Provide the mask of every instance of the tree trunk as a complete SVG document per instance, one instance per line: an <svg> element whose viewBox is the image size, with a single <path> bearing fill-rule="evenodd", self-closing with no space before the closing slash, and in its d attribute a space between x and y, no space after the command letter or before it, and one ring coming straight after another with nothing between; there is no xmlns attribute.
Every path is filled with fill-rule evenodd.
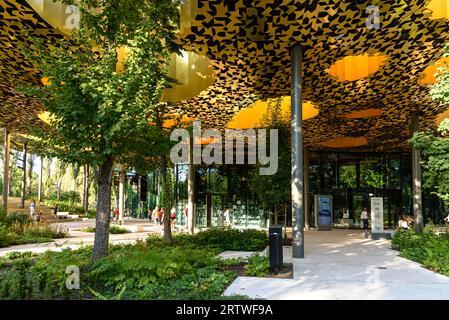
<svg viewBox="0 0 449 320"><path fill-rule="evenodd" d="M111 186L113 163L113 159L110 155L103 164L99 167L99 171L97 176L98 192L98 197L96 219L96 224L95 237L93 251L93 263L99 259L106 257L108 254L109 230L111 210Z"/></svg>
<svg viewBox="0 0 449 320"><path fill-rule="evenodd" d="M57 200L61 200L61 192L62 182L62 178L61 176L58 180L57 185Z"/></svg>
<svg viewBox="0 0 449 320"><path fill-rule="evenodd" d="M32 177L34 165L35 160L35 156L32 154L30 154L29 157L29 166L28 170L29 178L29 185L28 194L31 200L32 198Z"/></svg>
<svg viewBox="0 0 449 320"><path fill-rule="evenodd" d="M89 204L89 166L90 165L86 164L84 166L84 171L83 190L83 207L85 212L89 211L88 210Z"/></svg>
<svg viewBox="0 0 449 320"><path fill-rule="evenodd" d="M21 198L19 208L25 208L26 190L26 186L27 186L26 182L27 172L26 168L27 166L27 143L25 142L23 146L23 153L22 157L23 169L22 183L21 186Z"/></svg>
<svg viewBox="0 0 449 320"><path fill-rule="evenodd" d="M44 167L45 172L44 177L45 175L45 181L44 183L45 187L43 190L43 197L47 197L50 196L52 187L52 180L51 173L52 159L50 158L45 158L45 169Z"/></svg>
<svg viewBox="0 0 449 320"><path fill-rule="evenodd" d="M40 157L39 175L38 188L38 202L41 203L43 198L43 194L42 196L43 190L43 163L44 159L41 155Z"/></svg>
<svg viewBox="0 0 449 320"><path fill-rule="evenodd" d="M72 164L72 173L73 177L72 186L72 200L73 204L75 202L77 197L76 196L78 185L78 178L80 170L80 166L77 164Z"/></svg>
<svg viewBox="0 0 449 320"><path fill-rule="evenodd" d="M163 195L164 211L164 215L163 219L164 223L164 240L168 242L172 241L170 212L171 210L171 189L169 184L172 181L168 181L167 176L167 160L165 156L161 156L162 164L161 170L162 182Z"/></svg>

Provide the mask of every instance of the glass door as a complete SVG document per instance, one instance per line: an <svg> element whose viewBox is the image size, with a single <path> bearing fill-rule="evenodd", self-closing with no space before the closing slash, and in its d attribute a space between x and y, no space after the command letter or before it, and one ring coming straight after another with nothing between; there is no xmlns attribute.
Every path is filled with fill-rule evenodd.
<svg viewBox="0 0 449 320"><path fill-rule="evenodd" d="M353 218L355 227L360 226L361 222L360 216L362 211L366 205L366 195L362 194L354 194L352 197L352 207L350 212L350 216Z"/></svg>
<svg viewBox="0 0 449 320"><path fill-rule="evenodd" d="M225 212L224 204L224 200L226 195L219 195L216 194L212 195L212 226L215 227L219 227L224 226L224 210Z"/></svg>

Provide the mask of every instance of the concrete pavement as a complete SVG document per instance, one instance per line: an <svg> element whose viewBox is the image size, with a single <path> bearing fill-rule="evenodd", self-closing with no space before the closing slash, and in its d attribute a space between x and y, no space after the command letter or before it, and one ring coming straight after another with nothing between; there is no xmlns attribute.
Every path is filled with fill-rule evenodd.
<svg viewBox="0 0 449 320"><path fill-rule="evenodd" d="M335 230L328 232L307 231L305 237L305 259L293 259L294 271L294 279L280 279L241 277L237 278L225 292L225 295L246 295L254 298L296 300L313 300L317 299L332 300L387 300L442 299L449 299L449 277L438 274L424 268L418 264L398 256L398 252L391 249L391 243L387 240L374 241L369 239L365 239L361 231L341 230ZM291 259L291 248L284 248L284 259L286 263Z"/></svg>

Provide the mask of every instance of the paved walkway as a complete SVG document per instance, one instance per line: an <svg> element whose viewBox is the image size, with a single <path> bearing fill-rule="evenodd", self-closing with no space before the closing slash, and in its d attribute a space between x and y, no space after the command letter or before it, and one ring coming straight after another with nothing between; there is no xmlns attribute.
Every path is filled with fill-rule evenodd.
<svg viewBox="0 0 449 320"><path fill-rule="evenodd" d="M94 233L83 232L79 230L89 227L95 227L95 220L93 219L83 221L67 222L56 223L51 225L54 226L58 225L67 228L69 232L69 238L57 239L53 242L38 244L29 244L0 248L0 257L12 252L26 252L41 253L47 251L60 251L67 248L76 249L84 245L92 245L94 241ZM134 219L132 220L125 220L125 225L121 227L124 227L134 231L136 226L142 226L144 231L121 234L110 234L110 243L115 244L125 244L134 243L139 240L145 240L149 234L158 234L162 235L163 231L161 227L154 227L154 224L148 222L148 220L140 220ZM179 232L184 230L181 226L179 229L173 232Z"/></svg>
<svg viewBox="0 0 449 320"><path fill-rule="evenodd" d="M426 299L449 299L449 277L437 274L422 267L418 264L398 256L398 252L391 249L390 241L385 240L375 241L363 237L361 231L339 230L328 232L308 231L305 236L305 259L293 259L295 279L281 279L238 277L226 291L225 295L241 294L256 298L294 300L311 300L318 299L333 300L337 299L350 300L389 300L394 299L403 300ZM284 248L285 263L291 256L291 248Z"/></svg>

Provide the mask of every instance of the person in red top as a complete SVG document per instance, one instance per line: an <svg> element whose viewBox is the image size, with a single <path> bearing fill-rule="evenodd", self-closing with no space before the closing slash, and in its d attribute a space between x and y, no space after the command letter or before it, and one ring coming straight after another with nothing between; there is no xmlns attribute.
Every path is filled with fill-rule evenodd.
<svg viewBox="0 0 449 320"><path fill-rule="evenodd" d="M186 205L184 210L185 222L186 230L188 227L188 206Z"/></svg>
<svg viewBox="0 0 449 320"><path fill-rule="evenodd" d="M119 208L116 208L115 211L115 217L116 223L119 219Z"/></svg>
<svg viewBox="0 0 449 320"><path fill-rule="evenodd" d="M176 226L176 208L174 207L173 206L170 212L171 213L170 217L171 221L171 226L173 229L177 229Z"/></svg>

